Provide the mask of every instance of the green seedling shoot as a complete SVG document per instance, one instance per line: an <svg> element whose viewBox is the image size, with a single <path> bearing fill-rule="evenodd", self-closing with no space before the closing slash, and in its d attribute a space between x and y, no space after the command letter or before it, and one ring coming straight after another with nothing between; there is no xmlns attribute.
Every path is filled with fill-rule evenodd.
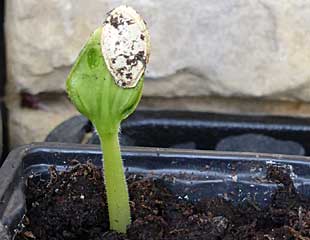
<svg viewBox="0 0 310 240"><path fill-rule="evenodd" d="M121 156L118 135L120 127L121 121L128 117L136 108L141 98L144 78L144 72L149 59L150 46L149 34L144 21L133 9L127 6L120 6L109 13L107 18L102 27L99 27L90 37L77 59L68 77L66 86L69 97L78 110L92 122L96 129L99 135L103 152L103 158L104 174L110 225L110 229L119 232L124 233L131 220L128 191Z"/></svg>

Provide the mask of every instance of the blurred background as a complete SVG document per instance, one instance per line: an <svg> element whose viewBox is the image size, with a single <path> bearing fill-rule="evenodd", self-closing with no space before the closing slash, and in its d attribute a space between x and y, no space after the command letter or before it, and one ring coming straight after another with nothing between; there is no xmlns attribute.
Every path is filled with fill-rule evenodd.
<svg viewBox="0 0 310 240"><path fill-rule="evenodd" d="M225 113L297 116L310 116L310 1L306 0L183 0L130 0L126 1L114 0L2 0L1 5L1 25L0 85L1 103L5 102L9 113L4 115L8 118L8 125L3 128L9 131L10 147L37 141L43 141L46 136L55 126L77 113L68 100L64 91L66 77L80 50L93 30L103 22L108 11L121 4L131 5L144 17L150 30L152 45L151 59L146 74L145 87L140 109L174 109Z"/></svg>

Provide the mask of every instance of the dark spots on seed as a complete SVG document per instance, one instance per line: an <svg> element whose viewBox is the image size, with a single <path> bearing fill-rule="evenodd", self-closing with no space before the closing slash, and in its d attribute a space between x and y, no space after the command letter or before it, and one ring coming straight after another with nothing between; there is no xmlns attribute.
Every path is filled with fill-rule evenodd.
<svg viewBox="0 0 310 240"><path fill-rule="evenodd" d="M127 73L126 76L127 79L132 79L132 73Z"/></svg>
<svg viewBox="0 0 310 240"><path fill-rule="evenodd" d="M127 20L126 23L129 25L135 24L134 23L133 19L129 19L131 20Z"/></svg>
<svg viewBox="0 0 310 240"><path fill-rule="evenodd" d="M146 64L146 60L144 55L145 53L145 51L139 51L136 55L135 54L133 59L128 58L126 61L127 66L131 67L129 68L131 69L136 66L137 66L139 61L140 62L143 64L144 67Z"/></svg>
<svg viewBox="0 0 310 240"><path fill-rule="evenodd" d="M110 17L110 23L114 28L118 29L119 23L119 18L116 16L115 18L112 14Z"/></svg>
<svg viewBox="0 0 310 240"><path fill-rule="evenodd" d="M125 21L128 25L130 24L128 23L133 24L132 20L127 20L127 22L122 14L118 15L120 16L116 16L110 15L110 16L109 20L108 20L113 27L117 29L120 28L118 27L125 24ZM120 34L121 36L121 33Z"/></svg>
<svg viewBox="0 0 310 240"><path fill-rule="evenodd" d="M132 64L134 61L134 59L127 59L126 62L127 65L132 65Z"/></svg>
<svg viewBox="0 0 310 240"><path fill-rule="evenodd" d="M122 87L126 87L127 83L126 82L122 80L118 80L117 82L117 86L118 85Z"/></svg>
<svg viewBox="0 0 310 240"><path fill-rule="evenodd" d="M125 86L132 81L136 77L134 72L131 71L138 67L145 67L147 60L145 55L145 51L140 48L139 42L145 41L146 37L145 32L139 32L135 39L131 39L134 37L126 36L127 32L125 27L136 23L136 21L127 16L120 13L115 13L108 16L107 23L113 28L117 29L116 36L116 42L113 38L114 45L110 51L113 52L114 56L110 56L110 62L113 66L113 72L118 78L117 84L120 86ZM125 53L120 47L124 42L124 46L125 45L129 44L128 48ZM126 37L123 40L123 35Z"/></svg>
<svg viewBox="0 0 310 240"><path fill-rule="evenodd" d="M137 40L132 40L131 50L134 50L135 44L136 42L137 44Z"/></svg>
<svg viewBox="0 0 310 240"><path fill-rule="evenodd" d="M125 54L119 54L119 56L121 56L125 58L125 59L129 58L129 56Z"/></svg>
<svg viewBox="0 0 310 240"><path fill-rule="evenodd" d="M126 67L122 67L118 69L117 68L117 73L121 76L125 75L124 74L125 69L126 71Z"/></svg>
<svg viewBox="0 0 310 240"><path fill-rule="evenodd" d="M135 58L136 56L137 61L138 61L142 62L144 66L146 65L145 52L144 51L140 51L136 54Z"/></svg>
<svg viewBox="0 0 310 240"><path fill-rule="evenodd" d="M118 29L119 27L119 26L127 24L128 25L136 24L134 23L136 22L132 19L125 18L122 14L117 15L109 14L109 16L108 18L104 23L108 24L109 22L114 28ZM122 35L121 31L119 34Z"/></svg>

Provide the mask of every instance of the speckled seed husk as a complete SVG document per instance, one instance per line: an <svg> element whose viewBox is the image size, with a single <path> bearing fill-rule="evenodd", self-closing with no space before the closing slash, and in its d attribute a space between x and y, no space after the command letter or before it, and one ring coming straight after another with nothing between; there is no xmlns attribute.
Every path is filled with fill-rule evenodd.
<svg viewBox="0 0 310 240"><path fill-rule="evenodd" d="M104 24L101 39L101 47L105 62L117 85L124 88L132 88L136 86L141 77L144 73L147 64L149 60L150 48L150 37L145 22L137 12L133 8L126 6L121 6L116 8L109 13L107 19Z"/></svg>

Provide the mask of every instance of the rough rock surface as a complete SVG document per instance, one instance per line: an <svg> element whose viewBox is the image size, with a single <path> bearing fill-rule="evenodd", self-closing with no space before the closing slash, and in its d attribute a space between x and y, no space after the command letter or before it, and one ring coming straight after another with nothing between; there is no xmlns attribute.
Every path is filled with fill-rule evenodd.
<svg viewBox="0 0 310 240"><path fill-rule="evenodd" d="M150 79L146 82L145 95L152 96L203 96L213 94L224 96L241 96L281 98L310 100L310 50L309 46L310 32L310 2L306 0L289 0L285 1L269 0L225 0L221 1L213 0L208 1L200 0L195 1L181 0L126 0L95 0L91 2L82 0L30 0L26 1L16 0L6 0L6 28L9 80L20 90L26 90L31 93L59 91L63 91L66 76L79 51L91 32L102 22L108 10L123 3L133 6L146 20L150 29L152 44L152 53L146 76Z"/></svg>
<svg viewBox="0 0 310 240"><path fill-rule="evenodd" d="M144 106L148 108L158 108L241 113L255 113L310 116L310 105L306 103L270 102L250 98L254 97L284 99L298 99L310 102L310 0L289 0L285 1L269 0L208 0L198 0L194 1L184 0L92 0L91 2L82 0L6 0L6 35L8 82L8 105L10 113L10 134L11 146L37 141L42 141L53 127L76 113L74 109L60 98L47 103L45 110L21 108L18 101L19 92L24 91L31 93L63 92L66 77L80 50L90 34L105 18L107 11L123 3L133 6L146 20L150 29L152 50L150 61L146 74L147 79L145 83L144 96L150 97L144 99ZM232 96L236 98L204 97L209 95ZM155 97L178 97L179 98L162 100ZM247 97L239 101L238 97Z"/></svg>
<svg viewBox="0 0 310 240"><path fill-rule="evenodd" d="M10 111L9 118L10 142L10 147L13 148L19 145L28 144L34 142L42 142L53 128L67 119L77 114L77 112L69 101L63 97L57 97L57 101L47 101L42 103L42 109L33 109L20 107L17 102L11 103L9 107Z"/></svg>

